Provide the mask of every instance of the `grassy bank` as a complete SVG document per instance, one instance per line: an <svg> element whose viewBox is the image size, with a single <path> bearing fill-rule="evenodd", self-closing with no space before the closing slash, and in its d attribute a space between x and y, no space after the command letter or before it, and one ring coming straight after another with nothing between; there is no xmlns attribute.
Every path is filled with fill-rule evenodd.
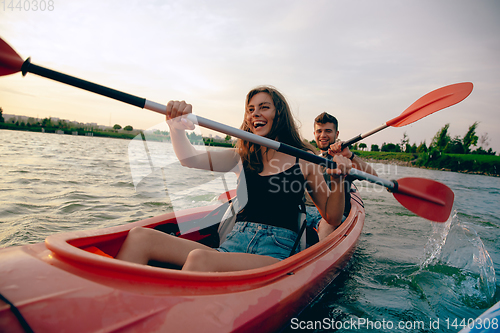
<svg viewBox="0 0 500 333"><path fill-rule="evenodd" d="M375 152L355 151L360 157L368 161L392 163L402 165L449 171L497 176L500 176L500 156L488 155L464 154L437 154L433 156L426 153L420 154L404 153L382 152Z"/></svg>
<svg viewBox="0 0 500 333"><path fill-rule="evenodd" d="M369 151L371 152L365 151L354 151L357 155L366 160L388 161L397 162L404 162L401 164L409 163L414 160L418 158L418 154L405 153L395 152L377 152Z"/></svg>

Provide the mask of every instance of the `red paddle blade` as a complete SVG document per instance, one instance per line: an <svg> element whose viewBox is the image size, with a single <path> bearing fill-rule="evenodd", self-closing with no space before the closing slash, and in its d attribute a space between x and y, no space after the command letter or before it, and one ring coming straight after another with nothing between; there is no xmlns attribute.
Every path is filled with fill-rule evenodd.
<svg viewBox="0 0 500 333"><path fill-rule="evenodd" d="M421 97L409 107L399 116L391 120L386 123L388 126L401 127L412 123L422 118L435 112L458 103L465 99L472 91L474 85L470 82L465 82L463 83L453 84L435 90Z"/></svg>
<svg viewBox="0 0 500 333"><path fill-rule="evenodd" d="M407 209L420 216L435 222L445 222L449 218L452 208L454 200L454 193L450 188L443 184L433 180L422 178L417 178L410 177L397 180L398 186L397 192L393 193L394 197Z"/></svg>
<svg viewBox="0 0 500 333"><path fill-rule="evenodd" d="M20 71L24 61L22 59L11 46L7 44L4 40L0 38L0 76L10 75L16 73Z"/></svg>

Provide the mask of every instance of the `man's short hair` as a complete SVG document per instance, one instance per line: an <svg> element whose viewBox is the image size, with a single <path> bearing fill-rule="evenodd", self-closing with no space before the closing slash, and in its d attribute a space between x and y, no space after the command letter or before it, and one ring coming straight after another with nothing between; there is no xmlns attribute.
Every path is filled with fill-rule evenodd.
<svg viewBox="0 0 500 333"><path fill-rule="evenodd" d="M325 112L323 112L315 118L315 123L325 124L328 123L333 123L334 125L336 130L338 130L338 120L333 116Z"/></svg>

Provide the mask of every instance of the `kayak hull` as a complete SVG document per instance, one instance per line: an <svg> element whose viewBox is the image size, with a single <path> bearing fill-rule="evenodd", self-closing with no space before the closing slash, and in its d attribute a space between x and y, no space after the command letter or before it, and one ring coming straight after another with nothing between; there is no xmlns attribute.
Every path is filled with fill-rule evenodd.
<svg viewBox="0 0 500 333"><path fill-rule="evenodd" d="M36 332L269 332L279 330L321 293L328 286L347 264L353 253L364 224L364 210L360 197L354 192L351 212L345 222L323 241L289 258L267 267L237 272L212 273L185 272L178 270L133 264L114 259L129 230L135 226L152 227L165 224L191 223L209 213L214 207L196 208L177 213L171 213L121 226L104 229L63 233L48 237L44 243L0 249L0 293L17 308L31 328ZM24 332L19 320L7 303L0 301L0 332ZM202 241L206 235L195 227L181 237ZM90 248L96 248L108 256L88 252Z"/></svg>

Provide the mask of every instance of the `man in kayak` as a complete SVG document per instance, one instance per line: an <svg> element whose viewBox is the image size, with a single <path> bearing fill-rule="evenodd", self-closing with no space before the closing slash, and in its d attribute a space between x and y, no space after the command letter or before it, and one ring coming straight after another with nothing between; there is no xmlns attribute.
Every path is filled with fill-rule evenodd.
<svg viewBox="0 0 500 333"><path fill-rule="evenodd" d="M345 175L349 173L352 164L349 159L341 155L332 156L338 168L325 170L330 177L331 191L324 179L324 170L318 165L248 141L238 140L236 148L210 151L201 151L191 144L186 135L185 130L195 129L185 116L192 112L192 106L182 101L170 101L166 108L166 115L175 154L183 166L220 172L234 171L238 177L237 197L241 200L246 197L246 204L238 211L236 224L219 248L215 249L193 241L176 237L150 228L133 228L128 234L116 258L140 264L147 264L149 259L181 266L184 271L222 272L244 270L266 266L287 258L291 253L298 235L298 214L306 186L325 223L336 225L341 222L345 197L342 189ZM303 150L312 152L314 148L304 142L300 136L287 101L282 94L273 87L263 86L251 90L246 97L244 117L241 129L256 135L278 141Z"/></svg>
<svg viewBox="0 0 500 333"><path fill-rule="evenodd" d="M333 116L325 112L323 112L315 118L314 129L314 135L317 146L320 150L320 154L324 157L330 159L337 155L345 157L352 161L352 167L375 176L378 176L373 168L359 157L350 151L348 147L342 149L342 142L337 140L339 134L338 127L338 120ZM329 235L339 225L332 225L324 222L320 222L322 218L316 207L308 195L305 196L307 227L316 229L320 240ZM350 185L349 176L345 184L345 191L346 197L345 202L344 215L342 221L347 217L350 209L350 194L349 196ZM325 180L330 187L329 177L325 177Z"/></svg>

